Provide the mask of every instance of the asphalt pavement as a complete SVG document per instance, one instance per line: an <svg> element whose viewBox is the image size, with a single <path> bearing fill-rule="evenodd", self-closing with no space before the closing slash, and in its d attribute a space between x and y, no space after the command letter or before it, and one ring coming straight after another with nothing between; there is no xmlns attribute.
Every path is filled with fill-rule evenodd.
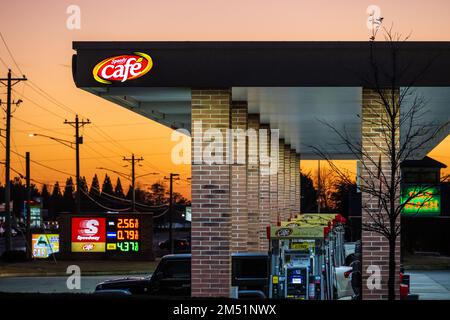
<svg viewBox="0 0 450 320"><path fill-rule="evenodd" d="M121 275L99 276L82 276L80 289L69 289L66 283L68 278L66 276L50 277L6 277L0 278L0 292L19 293L92 293L98 283L109 279L113 279L125 277L144 277L149 275Z"/></svg>

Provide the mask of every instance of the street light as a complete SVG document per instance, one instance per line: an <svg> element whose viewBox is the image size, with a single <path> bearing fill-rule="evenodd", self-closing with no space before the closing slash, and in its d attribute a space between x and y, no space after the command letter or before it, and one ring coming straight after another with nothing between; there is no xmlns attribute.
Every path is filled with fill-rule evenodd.
<svg viewBox="0 0 450 320"><path fill-rule="evenodd" d="M55 141L63 145L72 149L76 150L76 169L77 167L76 174L76 213L80 213L81 204L80 189L80 175L79 170L80 160L79 156L78 147L82 142L82 137L78 137L75 142L59 138L53 137L48 135L35 133L31 133L30 132L29 137L40 137L47 138L51 140Z"/></svg>
<svg viewBox="0 0 450 320"><path fill-rule="evenodd" d="M44 137L58 142L64 145L73 149L75 149L74 145L76 145L76 142L74 142L67 140L50 136L42 134L35 133L31 133L30 132L29 137Z"/></svg>

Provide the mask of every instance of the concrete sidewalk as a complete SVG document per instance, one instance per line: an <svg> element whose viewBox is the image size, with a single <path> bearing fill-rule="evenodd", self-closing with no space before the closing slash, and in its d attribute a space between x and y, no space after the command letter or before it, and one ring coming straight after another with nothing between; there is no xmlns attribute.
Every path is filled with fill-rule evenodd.
<svg viewBox="0 0 450 320"><path fill-rule="evenodd" d="M412 270L407 272L407 274L410 274L410 290L411 294L418 294L420 300L450 300L450 270Z"/></svg>

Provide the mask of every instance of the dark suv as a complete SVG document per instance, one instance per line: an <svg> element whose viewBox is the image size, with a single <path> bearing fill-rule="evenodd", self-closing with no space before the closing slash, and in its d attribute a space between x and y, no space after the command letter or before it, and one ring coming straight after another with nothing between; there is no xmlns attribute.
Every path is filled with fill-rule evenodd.
<svg viewBox="0 0 450 320"><path fill-rule="evenodd" d="M100 294L104 292L130 294L143 294L164 297L190 297L191 291L191 254L175 254L164 256L159 263L154 273L148 277L130 277L104 281L96 286L96 294ZM268 289L269 269L269 260L267 254L253 253L238 253L232 255L232 285L238 287L242 297L262 297L267 296Z"/></svg>

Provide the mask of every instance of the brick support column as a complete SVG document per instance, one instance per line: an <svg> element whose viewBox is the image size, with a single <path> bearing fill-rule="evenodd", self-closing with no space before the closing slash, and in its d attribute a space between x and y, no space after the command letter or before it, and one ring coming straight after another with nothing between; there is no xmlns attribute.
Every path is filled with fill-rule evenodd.
<svg viewBox="0 0 450 320"><path fill-rule="evenodd" d="M290 203L290 207L291 217L293 217L297 214L299 213L299 209L296 206L296 179L298 172L298 167L296 166L297 162L296 154L295 150L291 149L290 152Z"/></svg>
<svg viewBox="0 0 450 320"><path fill-rule="evenodd" d="M301 195L301 187L300 168L300 154L296 153L295 158L296 158L295 169L296 167L295 187L295 207L296 213L300 213Z"/></svg>
<svg viewBox="0 0 450 320"><path fill-rule="evenodd" d="M268 242L266 234L266 228L270 223L270 153L269 155L270 141L268 135L270 131L269 125L265 124L261 124L260 127L259 145L260 167L259 196L259 251L268 251Z"/></svg>
<svg viewBox="0 0 450 320"><path fill-rule="evenodd" d="M258 134L260 126L259 118L259 114L248 114L248 147L247 170L247 186L248 208L248 251L259 251L259 180L260 176L259 171L259 139Z"/></svg>
<svg viewBox="0 0 450 320"><path fill-rule="evenodd" d="M291 207L290 203L291 187L291 158L290 145L285 145L284 152L284 173L285 177L284 180L284 207L285 215L287 218L291 218Z"/></svg>
<svg viewBox="0 0 450 320"><path fill-rule="evenodd" d="M276 225L278 220L279 201L278 200L278 184L279 176L278 172L279 168L279 144L278 146L274 142L280 140L271 140L275 138L270 135L270 146L271 144L270 153L271 156L270 175L269 181L270 185L270 225ZM277 162L271 162L275 160Z"/></svg>
<svg viewBox="0 0 450 320"><path fill-rule="evenodd" d="M231 89L192 89L191 95L192 113L192 203L191 245L192 251L191 273L192 281L191 293L193 297L228 297L231 283L231 224L230 201L230 180L231 166L225 162L219 164L208 162L203 153L207 145L216 140L206 136L205 131L212 128L217 129L225 141L226 131L230 124ZM222 148L214 150L225 161L225 157L228 151Z"/></svg>
<svg viewBox="0 0 450 320"><path fill-rule="evenodd" d="M386 111L384 107L380 102L381 98L374 90L368 89L363 89L362 98L362 148L364 152L362 159L363 163L360 163L360 172L362 188L362 221L364 225L369 224L374 220L370 217L377 215L380 211L379 198L375 197L364 191L364 185L381 185L377 176L380 160L383 165L381 169L384 176L390 179L390 161L386 154L381 151L380 147L387 148L386 141L386 128L383 128L382 118L386 119ZM363 285L363 299L368 300L388 299L389 246L389 243L387 239L379 234L372 231L368 231L363 228L362 235L362 245L363 259L362 263ZM367 280L370 275L367 271L374 270L373 268L381 270L381 288L369 288ZM396 243L396 268L395 272L396 278L395 286L397 299L399 295L399 278L398 280L400 261L400 237L398 237ZM398 140L396 143L400 144L399 133L396 135ZM387 213L385 219L389 227Z"/></svg>
<svg viewBox="0 0 450 320"><path fill-rule="evenodd" d="M231 127L233 130L233 161L231 167L231 201L232 229L232 252L243 252L247 251L248 234L247 179L247 138L246 134L247 126L247 118L248 110L246 102L233 102L231 112Z"/></svg>
<svg viewBox="0 0 450 320"><path fill-rule="evenodd" d="M280 139L279 147L278 180L278 221L283 221L287 219L285 208L285 154L284 150L285 146L285 142L284 139Z"/></svg>

